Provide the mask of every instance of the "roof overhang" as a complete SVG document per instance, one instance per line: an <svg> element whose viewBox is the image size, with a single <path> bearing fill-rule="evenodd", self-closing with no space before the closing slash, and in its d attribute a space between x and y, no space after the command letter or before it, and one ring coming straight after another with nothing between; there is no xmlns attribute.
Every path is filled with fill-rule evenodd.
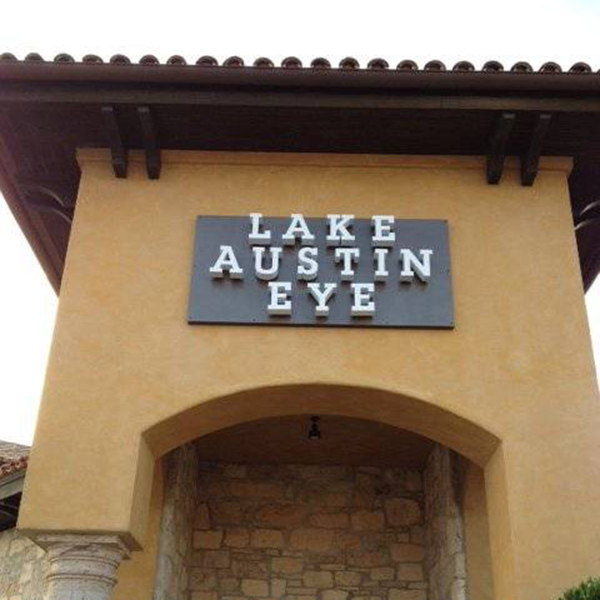
<svg viewBox="0 0 600 600"><path fill-rule="evenodd" d="M110 147L115 176L126 177L128 150L145 150L149 178L160 177L160 149L442 155L487 155L486 178L491 185L500 182L505 156L520 156L522 185L534 185L540 155L573 157L574 165L569 182L584 287L588 289L600 268L600 76L581 68L565 74L550 68L536 74L525 69L508 72L492 69L476 72L466 67L447 72L439 68L387 70L381 62L369 69L346 68L332 69L322 62L306 69L291 61L279 69L266 62L247 68L234 61L219 67L206 60L193 67L171 60L166 66L150 61L136 66L120 59L110 63L0 59L0 187L55 289L59 289L80 175L76 159L77 147Z"/></svg>
<svg viewBox="0 0 600 600"><path fill-rule="evenodd" d="M26 469L19 471L3 477L0 480L0 531L14 527L16 525L22 494L26 471Z"/></svg>

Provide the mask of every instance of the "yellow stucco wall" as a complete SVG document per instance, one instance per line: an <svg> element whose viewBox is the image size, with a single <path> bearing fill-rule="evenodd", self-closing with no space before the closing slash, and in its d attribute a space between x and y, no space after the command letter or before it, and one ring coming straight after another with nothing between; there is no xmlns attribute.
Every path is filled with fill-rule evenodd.
<svg viewBox="0 0 600 600"><path fill-rule="evenodd" d="M496 600L542 600L600 569L600 455L598 451L600 411L566 184L569 160L545 158L534 187L521 187L516 164L509 163L500 186L486 185L483 158L455 158L293 155L241 155L164 152L161 180L147 181L141 155L133 155L127 180L114 178L106 151L85 151L80 156L83 174L62 287L57 323L20 520L23 530L111 531L121 533L134 546L144 544L154 460L169 449L205 433L248 419L280 414L331 413L375 419L416 431L454 448L485 468ZM329 213L392 214L398 217L449 220L456 328L451 331L214 326L189 326L186 321L195 215L201 214L243 215L255 211L274 216L299 212L319 218Z"/></svg>
<svg viewBox="0 0 600 600"><path fill-rule="evenodd" d="M153 597L153 593L157 560L163 500L163 486L164 482L161 461L156 461L149 509L148 520L144 538L142 542L143 550L132 553L130 559L123 562L119 569L118 576L118 581L113 594L113 600L149 600Z"/></svg>
<svg viewBox="0 0 600 600"><path fill-rule="evenodd" d="M493 600L494 596L487 511L487 506L485 494L485 483L483 470L472 462L461 459L461 487L463 495L461 499L465 534L468 597L473 600Z"/></svg>

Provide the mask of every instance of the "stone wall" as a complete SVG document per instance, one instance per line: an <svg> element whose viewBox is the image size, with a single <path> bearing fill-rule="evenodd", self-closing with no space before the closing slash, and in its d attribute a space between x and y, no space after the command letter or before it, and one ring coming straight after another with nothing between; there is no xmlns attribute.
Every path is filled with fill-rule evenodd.
<svg viewBox="0 0 600 600"><path fill-rule="evenodd" d="M424 473L425 509L426 526L425 530L426 552L425 568L428 575L429 589L429 600L466 600L466 567L465 538L462 513L460 503L459 456L447 448L436 445L430 455Z"/></svg>
<svg viewBox="0 0 600 600"><path fill-rule="evenodd" d="M189 584L192 600L240 600L246 598L262 598L298 600L427 600L427 585L423 570L424 550L423 494L421 472L398 468L385 468L330 466L270 466L200 463L198 499L193 531L193 552L190 559Z"/></svg>
<svg viewBox="0 0 600 600"><path fill-rule="evenodd" d="M26 537L13 528L0 533L0 600L42 600L46 576L49 566L45 558L45 552Z"/></svg>
<svg viewBox="0 0 600 600"><path fill-rule="evenodd" d="M173 451L164 458L165 486L164 502L162 511L158 556L153 600L188 600L188 565L191 558L193 521L198 499L198 465L196 449L191 445L185 445Z"/></svg>

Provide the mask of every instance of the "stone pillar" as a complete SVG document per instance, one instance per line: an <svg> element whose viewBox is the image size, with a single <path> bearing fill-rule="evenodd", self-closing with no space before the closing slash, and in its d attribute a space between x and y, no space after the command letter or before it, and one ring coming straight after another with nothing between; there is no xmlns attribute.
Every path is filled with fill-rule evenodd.
<svg viewBox="0 0 600 600"><path fill-rule="evenodd" d="M426 569L429 581L429 600L467 600L466 578L466 558L463 516L459 501L458 468L458 455L447 448L436 444L430 455L424 473L424 482L426 513Z"/></svg>
<svg viewBox="0 0 600 600"><path fill-rule="evenodd" d="M47 585L43 600L109 600L117 580L117 570L122 560L129 558L129 550L118 535L48 534L35 536L35 541L47 551L47 559L50 566L47 578Z"/></svg>

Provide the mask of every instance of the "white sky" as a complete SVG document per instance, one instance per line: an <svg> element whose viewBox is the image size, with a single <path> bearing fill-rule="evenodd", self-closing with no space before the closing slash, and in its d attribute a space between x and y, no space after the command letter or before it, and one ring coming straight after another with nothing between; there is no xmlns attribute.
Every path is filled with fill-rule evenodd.
<svg viewBox="0 0 600 600"><path fill-rule="evenodd" d="M600 67L600 0L454 0L372 1L334 0L273 1L257 0L218 0L170 3L132 0L99 0L95 2L32 0L25 2L3 2L0 26L0 51L11 51L20 58L32 50L48 58L65 51L78 58L87 53L99 54L105 59L116 53L125 53L135 60L149 52L164 60L173 54L181 54L190 62L207 53L221 60L233 54L242 56L249 65L257 56L267 56L277 61L288 55L298 56L306 63L316 56L325 56L335 63L348 54L365 64L372 57L383 57L392 65L407 57L421 64L431 59L441 59L449 66L464 58L479 67L485 60L496 59L507 65L525 59L535 67L550 59L566 67L583 59L597 71ZM0 439L31 444L57 302L45 277L4 202L0 203ZM600 280L586 296L598 370L600 366Z"/></svg>

